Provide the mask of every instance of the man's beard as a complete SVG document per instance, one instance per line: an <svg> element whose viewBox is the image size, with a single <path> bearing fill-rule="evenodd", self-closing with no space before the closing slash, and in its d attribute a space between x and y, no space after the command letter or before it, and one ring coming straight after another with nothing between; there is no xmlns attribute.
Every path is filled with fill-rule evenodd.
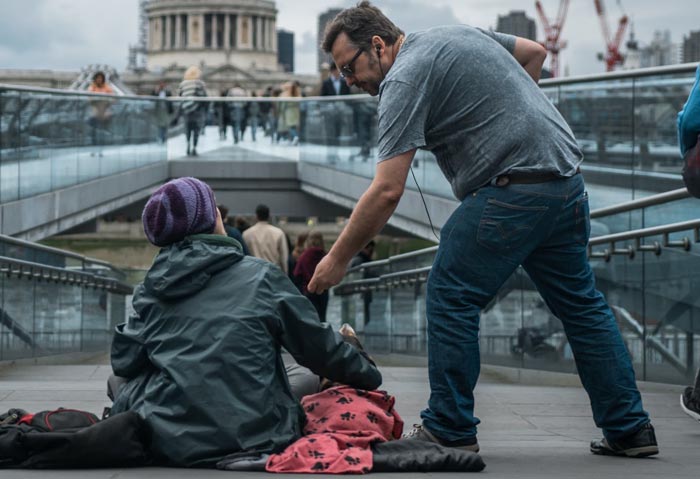
<svg viewBox="0 0 700 479"><path fill-rule="evenodd" d="M364 91L372 96L377 96L379 92L379 89L380 83L374 82L375 81L371 81L367 82L362 82L358 84L358 87Z"/></svg>
<svg viewBox="0 0 700 479"><path fill-rule="evenodd" d="M377 96L379 92L380 85L384 78L384 74L379 81L374 80L370 80L363 82L358 82L358 87L372 96ZM373 70L381 70L378 66L378 61L370 57L369 62L369 68Z"/></svg>

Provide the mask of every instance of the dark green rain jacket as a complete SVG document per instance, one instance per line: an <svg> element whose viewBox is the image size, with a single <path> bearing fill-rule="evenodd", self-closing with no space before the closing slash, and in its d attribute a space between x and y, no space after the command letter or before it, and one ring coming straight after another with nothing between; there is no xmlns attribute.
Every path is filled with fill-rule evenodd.
<svg viewBox="0 0 700 479"><path fill-rule="evenodd" d="M379 371L329 327L321 324L311 303L300 294L284 273L271 263L242 254L237 241L220 235L195 235L161 250L143 281L135 290L133 305L138 314L116 328L111 357L114 374L132 379L121 389L114 402L112 413L131 410L140 414L152 428L151 448L157 462L180 466L210 467L227 454L244 450L278 452L301 436L305 412L291 393L280 352L282 346L301 364L321 376L362 389L376 389L382 381Z"/></svg>

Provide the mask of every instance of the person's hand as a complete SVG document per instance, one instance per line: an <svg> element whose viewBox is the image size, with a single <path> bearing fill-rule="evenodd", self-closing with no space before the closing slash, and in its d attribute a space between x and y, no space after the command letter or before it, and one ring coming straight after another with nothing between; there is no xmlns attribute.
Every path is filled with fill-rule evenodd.
<svg viewBox="0 0 700 479"><path fill-rule="evenodd" d="M313 276L307 286L307 290L312 293L320 294L331 287L339 283L345 275L346 265L338 264L330 255L326 255L317 265Z"/></svg>

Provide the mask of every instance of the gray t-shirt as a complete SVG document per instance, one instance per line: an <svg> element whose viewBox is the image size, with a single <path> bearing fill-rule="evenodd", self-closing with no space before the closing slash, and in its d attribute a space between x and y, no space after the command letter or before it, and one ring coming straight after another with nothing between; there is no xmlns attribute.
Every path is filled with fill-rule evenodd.
<svg viewBox="0 0 700 479"><path fill-rule="evenodd" d="M563 176L573 176L582 159L582 154L568 125L555 107L512 55L516 37L461 25L436 28L408 35L393 65L380 87L379 116L379 162L415 148L432 150L442 171L451 184L455 196L461 200L470 192L486 184L496 176L510 172L550 172Z"/></svg>

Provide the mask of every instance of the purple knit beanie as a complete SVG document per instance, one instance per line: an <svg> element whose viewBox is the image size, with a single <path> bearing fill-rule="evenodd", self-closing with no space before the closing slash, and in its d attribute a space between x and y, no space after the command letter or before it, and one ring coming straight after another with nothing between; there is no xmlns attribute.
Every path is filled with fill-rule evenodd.
<svg viewBox="0 0 700 479"><path fill-rule="evenodd" d="M154 192L146 204L142 216L144 230L149 241L156 246L163 247L182 240L189 235L200 233L211 233L215 228L217 216L217 208L213 192L207 184L193 177L184 177L169 181Z"/></svg>

